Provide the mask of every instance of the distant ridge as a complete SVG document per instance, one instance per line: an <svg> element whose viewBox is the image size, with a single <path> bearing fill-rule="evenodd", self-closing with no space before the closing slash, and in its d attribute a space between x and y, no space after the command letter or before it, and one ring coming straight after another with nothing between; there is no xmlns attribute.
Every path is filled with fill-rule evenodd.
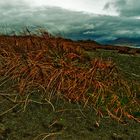
<svg viewBox="0 0 140 140"><path fill-rule="evenodd" d="M107 44L117 45L124 46L135 47L139 47L140 49L140 38L118 38L110 41L106 41Z"/></svg>
<svg viewBox="0 0 140 140"><path fill-rule="evenodd" d="M73 40L60 37L56 37L51 35L48 33L49 34L44 34L44 36L29 35L17 36L12 36L0 35L0 47L4 47L2 42L13 42L16 40L24 40L26 45L26 41L27 42L29 41L27 40L34 39L38 40L39 43L40 39L42 41L46 41L47 38L49 38L49 42L52 42L50 43L55 44L56 42L61 45L62 45L67 48L68 46L68 48L79 47L83 49L88 51L92 51L98 49L110 50L114 50L118 52L118 53L127 54L133 54L131 55L139 54L140 52L140 48L133 48L125 46L109 45L104 45L97 42L93 40L81 40L75 41ZM116 41L125 42L126 40L121 39L117 39ZM113 44L116 42L114 41L115 42L111 44ZM3 43L5 44L7 43Z"/></svg>

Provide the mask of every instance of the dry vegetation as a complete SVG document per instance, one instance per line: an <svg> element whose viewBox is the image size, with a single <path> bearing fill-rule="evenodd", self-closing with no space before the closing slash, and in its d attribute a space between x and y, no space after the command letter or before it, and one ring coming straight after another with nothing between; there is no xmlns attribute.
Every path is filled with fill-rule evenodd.
<svg viewBox="0 0 140 140"><path fill-rule="evenodd" d="M95 44L91 47L89 42L86 49L85 45L86 42L82 43L82 42L71 43L71 40L65 40L61 38L57 38L53 37L48 34L44 34L40 37L32 36L14 36L10 37L6 36L0 36L0 96L4 97L17 105L17 104L21 104L23 107L25 109L29 102L35 102L35 100L31 98L32 91L36 91L36 94L40 94L41 100L39 103L49 102L54 110L54 107L51 101L54 99L59 98L67 100L70 102L77 102L82 103L84 107L88 106L92 106L96 112L99 117L103 117L107 115L123 123L124 118L128 118L133 119L140 122L140 119L133 114L140 111L140 102L137 96L137 92L139 92L138 86L135 85L135 83L130 83L123 77L121 72L114 62L108 59L97 58L91 59L86 53L87 50L98 48L100 44Z"/></svg>

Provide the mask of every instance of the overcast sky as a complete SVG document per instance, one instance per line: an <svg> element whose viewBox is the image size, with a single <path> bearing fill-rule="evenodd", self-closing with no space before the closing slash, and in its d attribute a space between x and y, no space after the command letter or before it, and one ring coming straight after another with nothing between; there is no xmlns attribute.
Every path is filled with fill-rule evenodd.
<svg viewBox="0 0 140 140"><path fill-rule="evenodd" d="M101 14L107 14L107 13L108 12L104 10L104 7L107 2L109 2L109 0L29 0L29 1L27 0L27 2L28 2L33 6L56 6L67 9L75 11L83 11L92 13ZM117 12L113 11L109 13L108 14L117 14L115 13Z"/></svg>
<svg viewBox="0 0 140 140"><path fill-rule="evenodd" d="M18 5L35 7L50 6L55 6L71 10L76 11L83 11L98 14L116 15L127 16L139 17L140 15L140 0L0 0L0 7L2 7L5 5L9 6L14 5L18 6Z"/></svg>
<svg viewBox="0 0 140 140"><path fill-rule="evenodd" d="M0 7L11 6L31 6L33 8L45 6L54 6L59 7L70 10L77 11L82 11L92 13L99 14L116 15L118 14L118 10L122 10L116 7L120 6L119 7L121 8L122 5L120 4L119 0L0 0ZM130 0L126 0L127 1L132 1ZM121 1L125 1L125 0L121 0ZM137 0L132 0L134 1L136 1ZM137 4L136 5L137 7Z"/></svg>
<svg viewBox="0 0 140 140"><path fill-rule="evenodd" d="M38 26L47 28L50 32L54 32L68 34L73 34L90 37L92 36L99 37L99 39L107 38L112 39L110 38L125 37L140 37L140 0L0 0L0 32L10 32L13 30L18 30L25 26Z"/></svg>

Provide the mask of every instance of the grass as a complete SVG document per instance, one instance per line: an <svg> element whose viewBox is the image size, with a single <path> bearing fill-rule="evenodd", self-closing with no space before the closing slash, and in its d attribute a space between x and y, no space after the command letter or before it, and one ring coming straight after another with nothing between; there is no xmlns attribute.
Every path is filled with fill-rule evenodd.
<svg viewBox="0 0 140 140"><path fill-rule="evenodd" d="M19 39L16 37L11 37L11 43L7 44L2 48L0 49L1 69L1 85L0 83L1 88L8 84L9 86L7 90L8 91L16 90L17 94L14 102L24 102L25 106L26 106L30 98L31 90L38 90L42 93L39 95L48 102L51 103L52 99L57 97L66 99L71 102L78 102L83 103L85 107L88 105L92 105L94 110L103 117L105 112L112 117L118 120L118 121L122 121L122 117L128 117L140 121L133 116L131 110L135 108L139 112L139 104L137 100L137 96L127 80L122 76L120 71L116 63L111 59L106 59L100 54L100 58L94 57L91 55L87 57L88 53L84 52L84 50L70 47L68 48L60 44L58 39L54 37L54 42L52 43L50 37L44 38L46 37L39 38L40 42L36 38L29 36L25 43L24 37Z"/></svg>
<svg viewBox="0 0 140 140"><path fill-rule="evenodd" d="M116 120L123 123L126 118L132 119L138 122L140 122L139 114L140 110L139 92L140 90L139 86L139 82L135 81L135 78L130 79L129 76L131 74L137 76L139 79L138 70L132 68L132 70L130 73L130 64L135 65L135 63L132 59L139 61L139 57L134 56L128 61L128 56L126 57L115 54L115 52L95 50L91 52L77 46L73 46L71 45L67 46L60 41L61 39L50 36L45 34L40 37L33 36L17 37L16 36L10 37L2 37L1 40L2 44L0 50L0 61L1 59L0 68L0 81L1 95L15 104L14 106L0 115L1 116L12 110L12 109L18 105L22 106L24 111L30 102L35 102L40 104L45 103L49 103L53 110L56 110L52 102L54 100L62 99L71 102L83 104L84 108L91 106L96 113L99 118L105 117L107 115ZM36 99L32 98L33 93L39 94L39 97ZM108 58L109 53L113 53L113 57ZM119 62L120 60L123 65Z"/></svg>

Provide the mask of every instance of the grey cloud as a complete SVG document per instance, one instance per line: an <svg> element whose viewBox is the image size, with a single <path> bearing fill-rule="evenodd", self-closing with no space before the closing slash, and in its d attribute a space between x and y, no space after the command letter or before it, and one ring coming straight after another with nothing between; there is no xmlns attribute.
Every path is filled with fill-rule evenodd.
<svg viewBox="0 0 140 140"><path fill-rule="evenodd" d="M0 32L5 33L11 33L14 31L21 32L21 30L23 30L25 26L29 27L30 30L35 30L38 28L44 28L48 30L50 32L54 34L58 34L63 36L65 37L69 37L75 39L95 39L99 41L115 39L115 38L124 37L139 37L140 39L140 29L139 31L140 20L131 18L119 17L107 16L91 15L80 12L76 12L58 8L59 7L43 7L37 8L35 9L22 4L17 8L20 10L17 10L16 6L12 5L12 8L7 10L5 16L2 14L0 14ZM5 10L0 9L2 13L5 13Z"/></svg>
<svg viewBox="0 0 140 140"><path fill-rule="evenodd" d="M28 7L27 3L23 0L24 1L16 0L10 0L12 1L7 0L3 0L1 1L0 2L0 10L1 12L5 12L9 11L7 12L14 10L19 9L17 10L21 9L25 9L25 7Z"/></svg>
<svg viewBox="0 0 140 140"><path fill-rule="evenodd" d="M133 17L139 17L140 15L140 1L138 0L112 0L106 4L104 8L104 9L108 9L113 8L122 16Z"/></svg>

